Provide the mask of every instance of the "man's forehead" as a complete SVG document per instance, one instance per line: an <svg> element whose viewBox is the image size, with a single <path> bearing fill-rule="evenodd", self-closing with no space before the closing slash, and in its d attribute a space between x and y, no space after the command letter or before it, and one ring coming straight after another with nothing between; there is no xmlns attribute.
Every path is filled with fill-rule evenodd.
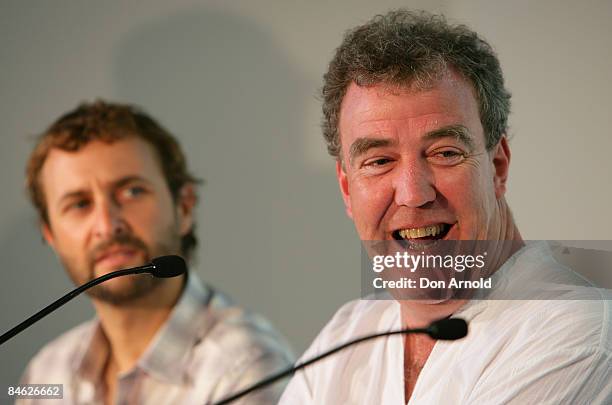
<svg viewBox="0 0 612 405"><path fill-rule="evenodd" d="M68 189L74 189L88 186L93 181L110 184L118 179L128 176L143 176L152 177L161 176L162 174L153 149L148 143L137 138L128 138L110 142L92 141L77 151L68 151L57 148L51 149L41 170L41 184L46 193L61 192Z"/></svg>
<svg viewBox="0 0 612 405"><path fill-rule="evenodd" d="M450 100L464 104L472 101L476 102L477 98L475 90L471 82L467 80L459 73L452 69L448 69L442 74L435 76L433 80L426 82L388 83L382 82L371 85L361 86L353 81L348 86L341 103L341 117L343 111L357 110L364 115L372 110L372 100L376 100L376 106L384 105L390 107L398 105L401 100L407 100L429 94L444 94Z"/></svg>
<svg viewBox="0 0 612 405"><path fill-rule="evenodd" d="M393 85L381 84L370 86L359 86L353 82L349 87L342 102L338 128L343 148L347 152L351 144L358 138L366 137L371 138L384 137L399 129L412 134L418 133L422 137L427 138L430 133L440 130L458 135L458 139L465 141L471 136L474 144L480 141L475 137L481 134L484 139L478 106L471 84L457 74L450 72L429 88L423 89ZM448 131L443 130L448 127L455 127Z"/></svg>

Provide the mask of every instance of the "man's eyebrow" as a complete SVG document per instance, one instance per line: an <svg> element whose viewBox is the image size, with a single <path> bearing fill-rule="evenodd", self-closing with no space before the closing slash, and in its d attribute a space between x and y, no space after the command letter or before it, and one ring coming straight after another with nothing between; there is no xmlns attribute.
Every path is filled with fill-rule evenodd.
<svg viewBox="0 0 612 405"><path fill-rule="evenodd" d="M370 149L379 147L383 147L392 145L396 143L396 141L389 139L372 138L364 137L360 137L355 140L351 145L349 151L349 163L352 164L356 158L362 155Z"/></svg>
<svg viewBox="0 0 612 405"><path fill-rule="evenodd" d="M147 179L137 175L131 175L120 178L112 183L112 187L113 189L122 187L128 184L133 182L150 183ZM72 190L65 193L61 196L57 203L59 205L64 201L72 199L81 198L89 194L88 190L80 189L75 189L77 190Z"/></svg>
<svg viewBox="0 0 612 405"><path fill-rule="evenodd" d="M460 125L451 125L433 130L425 134L423 139L428 140L435 140L445 138L454 138L464 144L468 149L472 150L476 147L474 141L467 127ZM391 146L397 142L393 139L387 139L364 137L359 137L351 145L349 151L349 163L352 164L356 158L362 155L372 148Z"/></svg>
<svg viewBox="0 0 612 405"><path fill-rule="evenodd" d="M427 133L424 137L425 140L435 140L445 138L455 138L466 146L470 151L474 150L475 146L474 140L470 134L469 130L465 126L461 125L450 125L440 128L436 129Z"/></svg>
<svg viewBox="0 0 612 405"><path fill-rule="evenodd" d="M74 191L69 191L65 193L61 196L57 202L58 206L62 204L62 202L69 200L85 197L88 193L84 190L72 190Z"/></svg>
<svg viewBox="0 0 612 405"><path fill-rule="evenodd" d="M137 182L150 184L151 182L145 178L137 175L130 175L132 176L128 176L121 178L113 183L114 188L118 188L126 185L133 182Z"/></svg>

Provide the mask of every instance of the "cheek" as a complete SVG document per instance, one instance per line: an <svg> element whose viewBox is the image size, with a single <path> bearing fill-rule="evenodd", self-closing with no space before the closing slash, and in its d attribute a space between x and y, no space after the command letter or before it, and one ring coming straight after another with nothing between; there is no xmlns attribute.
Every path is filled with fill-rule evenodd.
<svg viewBox="0 0 612 405"><path fill-rule="evenodd" d="M446 200L451 208L457 215L462 216L468 215L472 216L476 216L482 213L486 208L489 197L490 191L493 187L487 187L486 182L486 178L475 168L470 167L453 173L440 173L436 178L436 187L438 191Z"/></svg>
<svg viewBox="0 0 612 405"><path fill-rule="evenodd" d="M87 228L89 225L86 218L65 218L58 221L51 221L51 226L54 242L56 248L64 250L68 253L72 250L78 250L79 245L84 245L87 232Z"/></svg>
<svg viewBox="0 0 612 405"><path fill-rule="evenodd" d="M53 229L53 248L58 256L61 258L61 261L73 267L82 267L86 260L86 234L84 224L71 223L62 222L64 223L52 225Z"/></svg>
<svg viewBox="0 0 612 405"><path fill-rule="evenodd" d="M368 227L377 225L381 219L385 214L386 210L393 198L393 190L389 182L382 178L357 178L349 183L350 200L353 213L353 218L356 224L362 223Z"/></svg>
<svg viewBox="0 0 612 405"><path fill-rule="evenodd" d="M173 211L169 208L166 208L152 202L150 203L140 204L136 206L130 207L130 209L125 211L125 219L129 222L133 232L138 236L146 240L149 238L151 233L158 234L161 229L167 229L170 223L174 221Z"/></svg>

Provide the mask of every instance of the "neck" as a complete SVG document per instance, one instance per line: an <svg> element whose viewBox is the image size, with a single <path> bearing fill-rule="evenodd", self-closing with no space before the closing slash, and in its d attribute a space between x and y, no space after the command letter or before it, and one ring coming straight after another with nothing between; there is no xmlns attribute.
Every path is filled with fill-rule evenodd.
<svg viewBox="0 0 612 405"><path fill-rule="evenodd" d="M489 265L492 270L490 274L492 274L498 269L515 253L522 248L525 244L519 231L514 221L512 213L504 197L498 201L498 210L500 219L499 224L492 237L489 237L490 240L502 241L497 248L493 248L496 252L495 256L496 260L492 260Z"/></svg>
<svg viewBox="0 0 612 405"><path fill-rule="evenodd" d="M110 350L109 364L113 365L118 374L131 370L147 348L157 332L167 319L172 309L180 297L184 282L185 276L166 279L153 291L145 296L123 304L114 304L94 299L93 304L100 320L101 326L109 342Z"/></svg>
<svg viewBox="0 0 612 405"><path fill-rule="evenodd" d="M417 328L426 328L433 322L447 317L459 310L468 300L452 300L434 304L424 301L412 301L404 300L399 302L402 324L403 327L414 329Z"/></svg>

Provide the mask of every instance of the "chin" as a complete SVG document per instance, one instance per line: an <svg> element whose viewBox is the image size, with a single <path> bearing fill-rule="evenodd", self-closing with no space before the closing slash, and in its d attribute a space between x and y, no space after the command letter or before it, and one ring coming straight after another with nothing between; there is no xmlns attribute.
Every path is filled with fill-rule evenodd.
<svg viewBox="0 0 612 405"><path fill-rule="evenodd" d="M128 304L143 298L151 294L155 289L164 280L157 278L144 275L132 275L114 279L93 288L88 293L92 298L97 300L115 305L119 305Z"/></svg>

